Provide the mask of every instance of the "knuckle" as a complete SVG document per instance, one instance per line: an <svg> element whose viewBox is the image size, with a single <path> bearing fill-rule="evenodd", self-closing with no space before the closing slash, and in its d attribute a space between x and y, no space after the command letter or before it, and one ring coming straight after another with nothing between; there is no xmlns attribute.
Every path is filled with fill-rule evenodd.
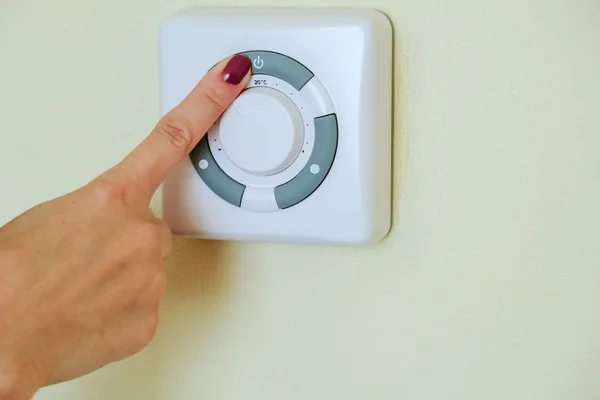
<svg viewBox="0 0 600 400"><path fill-rule="evenodd" d="M158 124L155 130L156 133L166 139L175 148L187 151L191 146L194 136L192 126L182 118L166 118Z"/></svg>
<svg viewBox="0 0 600 400"><path fill-rule="evenodd" d="M135 337L133 345L136 351L140 351L147 347L153 340L156 334L158 327L159 320L157 310L156 312L152 311L145 319L144 322L140 325Z"/></svg>
<svg viewBox="0 0 600 400"><path fill-rule="evenodd" d="M99 204L104 205L113 205L116 203L124 203L127 198L127 188L126 186L116 182L101 182L94 185L92 189L92 196Z"/></svg>
<svg viewBox="0 0 600 400"><path fill-rule="evenodd" d="M210 109L213 113L219 114L226 108L228 104L227 100L228 100L227 92L219 85L214 85L212 86L208 86L201 91L201 95L203 100L203 104Z"/></svg>
<svg viewBox="0 0 600 400"><path fill-rule="evenodd" d="M166 290L167 285L167 281L166 274L162 268L158 268L158 269L153 279L151 286L151 292L153 301L157 306Z"/></svg>
<svg viewBox="0 0 600 400"><path fill-rule="evenodd" d="M166 274L162 268L158 266L149 265L143 278L139 279L136 285L135 292L140 294L137 298L138 304L145 309L147 308L158 309L163 295L166 290L167 283Z"/></svg>
<svg viewBox="0 0 600 400"><path fill-rule="evenodd" d="M139 246L143 249L151 249L161 245L162 230L159 225L153 222L149 221L144 221L138 225L136 234L138 241Z"/></svg>

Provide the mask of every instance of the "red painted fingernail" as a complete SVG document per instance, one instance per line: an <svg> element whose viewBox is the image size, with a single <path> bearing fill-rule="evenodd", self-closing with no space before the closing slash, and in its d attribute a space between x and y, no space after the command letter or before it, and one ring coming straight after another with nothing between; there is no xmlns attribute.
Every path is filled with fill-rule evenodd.
<svg viewBox="0 0 600 400"><path fill-rule="evenodd" d="M240 55L234 55L229 61L225 67L223 71L223 79L227 82L231 84L237 84L241 82L249 71L251 67L251 62L247 57Z"/></svg>

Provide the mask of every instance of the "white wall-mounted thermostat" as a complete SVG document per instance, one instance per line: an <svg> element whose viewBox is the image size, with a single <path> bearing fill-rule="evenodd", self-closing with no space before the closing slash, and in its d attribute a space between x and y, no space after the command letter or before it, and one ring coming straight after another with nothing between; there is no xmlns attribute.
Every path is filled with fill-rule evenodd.
<svg viewBox="0 0 600 400"><path fill-rule="evenodd" d="M247 87L163 185L163 217L176 235L223 240L275 241L361 245L379 241L387 235L391 224L392 55L392 29L389 20L379 11L359 9L210 9L198 8L176 14L165 20L160 33L160 67L161 115L165 114L182 101L206 72L221 60L233 54L243 54L252 61L252 76Z"/></svg>

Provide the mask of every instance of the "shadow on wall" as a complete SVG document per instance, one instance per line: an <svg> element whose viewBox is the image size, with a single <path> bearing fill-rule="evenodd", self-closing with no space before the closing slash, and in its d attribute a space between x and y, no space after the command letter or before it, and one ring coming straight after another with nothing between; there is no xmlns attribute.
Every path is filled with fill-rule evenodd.
<svg viewBox="0 0 600 400"><path fill-rule="evenodd" d="M106 367L80 380L73 388L75 392L73 398L97 399L162 400L170 396L167 392L169 376L184 371L186 362L181 359L192 356L196 353L201 357L202 349L211 347L212 333L222 307L230 296L231 280L230 268L232 264L230 245L216 241L207 241L188 239L177 239L175 252L166 262L168 281L168 288L161 306L161 319L155 339L145 350L133 357Z"/></svg>
<svg viewBox="0 0 600 400"><path fill-rule="evenodd" d="M393 112L392 129L393 131L392 138L392 222L391 232L393 234L398 223L401 205L400 204L401 199L405 193L405 190L408 173L409 149L409 129L407 116L408 114L405 90L405 82L407 81L408 67L408 60L402 43L396 30L398 25L397 21L388 14L393 30L393 86L392 94L393 98L392 102Z"/></svg>

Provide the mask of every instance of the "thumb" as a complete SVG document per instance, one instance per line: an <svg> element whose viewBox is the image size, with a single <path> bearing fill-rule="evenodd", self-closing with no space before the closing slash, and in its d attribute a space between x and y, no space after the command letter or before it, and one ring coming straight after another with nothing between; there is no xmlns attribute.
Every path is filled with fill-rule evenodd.
<svg viewBox="0 0 600 400"><path fill-rule="evenodd" d="M148 201L173 168L181 162L197 144L218 118L231 104L246 86L250 75L251 64L249 59L239 54L223 60L206 74L183 101L160 120L150 134L139 145L108 173L114 178L132 183L131 190L141 190L143 199Z"/></svg>

